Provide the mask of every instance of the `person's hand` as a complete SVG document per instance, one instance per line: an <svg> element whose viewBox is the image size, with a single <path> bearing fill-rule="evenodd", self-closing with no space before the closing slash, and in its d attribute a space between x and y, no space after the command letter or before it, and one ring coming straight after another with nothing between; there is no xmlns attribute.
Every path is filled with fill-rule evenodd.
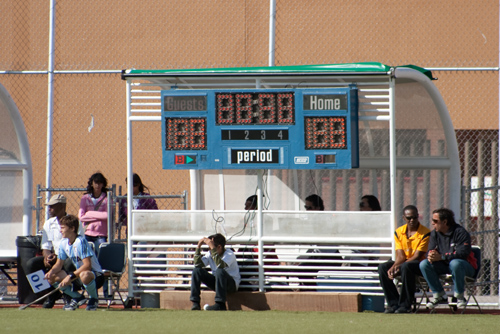
<svg viewBox="0 0 500 334"><path fill-rule="evenodd" d="M436 250L432 250L430 251L429 252L427 258L429 262L433 263L434 262L441 261L442 259L442 257L440 253Z"/></svg>
<svg viewBox="0 0 500 334"><path fill-rule="evenodd" d="M215 246L213 240L214 239L205 238L205 244L211 249L215 248Z"/></svg>
<svg viewBox="0 0 500 334"><path fill-rule="evenodd" d="M198 241L198 243L197 247L199 248L203 247L201 246L206 243L205 240L208 239L204 237L202 238Z"/></svg>
<svg viewBox="0 0 500 334"><path fill-rule="evenodd" d="M57 259L57 258L56 254L52 253L44 258L44 264L46 268L52 268L52 266L56 263Z"/></svg>
<svg viewBox="0 0 500 334"><path fill-rule="evenodd" d="M71 284L71 278L68 274L60 283L59 286L62 287L67 286Z"/></svg>
<svg viewBox="0 0 500 334"><path fill-rule="evenodd" d="M388 277L391 279L393 279L399 274L400 270L399 266L393 265L388 271Z"/></svg>
<svg viewBox="0 0 500 334"><path fill-rule="evenodd" d="M45 274L44 278L47 280L49 280L49 279L52 275L52 270L50 270Z"/></svg>

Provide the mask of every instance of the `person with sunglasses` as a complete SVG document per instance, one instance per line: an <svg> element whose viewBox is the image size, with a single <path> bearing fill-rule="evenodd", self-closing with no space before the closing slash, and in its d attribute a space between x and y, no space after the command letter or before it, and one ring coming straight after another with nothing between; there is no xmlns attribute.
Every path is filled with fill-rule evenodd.
<svg viewBox="0 0 500 334"><path fill-rule="evenodd" d="M425 257L428 247L431 231L419 222L418 209L412 205L408 205L403 210L403 218L406 224L396 229L394 234L396 254L396 259L388 261L379 265L378 270L380 283L383 289L388 306L384 313L410 313L414 298L415 290L415 281L416 275L421 275L419 264ZM399 275L402 283L401 293L400 294L393 280Z"/></svg>
<svg viewBox="0 0 500 334"><path fill-rule="evenodd" d="M467 304L464 296L465 284L465 276L472 277L477 267L477 261L471 248L471 236L465 228L455 222L454 213L449 209L445 208L441 208L433 211L432 220L432 225L433 229L430 236L428 256L420 264L420 269L429 286L433 293L433 299L426 305L429 309L433 309L439 304L447 304L448 302L446 293L439 279L439 275L446 274L452 274L454 286L454 296L457 300L457 308L464 308Z"/></svg>

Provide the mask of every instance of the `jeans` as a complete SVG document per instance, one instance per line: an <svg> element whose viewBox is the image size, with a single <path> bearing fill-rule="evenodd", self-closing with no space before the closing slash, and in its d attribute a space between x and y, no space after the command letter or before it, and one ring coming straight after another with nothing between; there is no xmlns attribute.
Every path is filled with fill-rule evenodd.
<svg viewBox="0 0 500 334"><path fill-rule="evenodd" d="M97 257L99 253L99 248L102 243L106 243L107 241L107 237L101 236L91 236L85 235L85 239L89 242L93 242L95 247L95 253Z"/></svg>
<svg viewBox="0 0 500 334"><path fill-rule="evenodd" d="M449 264L443 261L431 263L426 259L420 263L420 269L430 288L434 294L441 294L444 290L438 276L445 274L449 274L451 273L454 284L454 288L455 296L462 295L465 289L465 276L471 277L474 275L475 271L471 264L469 264L466 260L460 259L454 259L449 262Z"/></svg>
<svg viewBox="0 0 500 334"><path fill-rule="evenodd" d="M384 291L384 294L388 305L395 310L399 308L411 309L413 303L416 285L416 276L421 274L419 267L419 261L404 262L400 267L400 272L402 285L401 294L399 294L397 288L394 283L393 280L388 277L387 271L391 268L394 263L393 260L380 264L378 268L380 283Z"/></svg>
<svg viewBox="0 0 500 334"><path fill-rule="evenodd" d="M215 302L225 303L227 294L232 293L236 291L236 285L234 280L223 268L218 268L213 275L203 268L199 267L195 267L192 272L190 301L197 303L200 303L200 293L201 295L200 287L202 282L210 289L215 291Z"/></svg>

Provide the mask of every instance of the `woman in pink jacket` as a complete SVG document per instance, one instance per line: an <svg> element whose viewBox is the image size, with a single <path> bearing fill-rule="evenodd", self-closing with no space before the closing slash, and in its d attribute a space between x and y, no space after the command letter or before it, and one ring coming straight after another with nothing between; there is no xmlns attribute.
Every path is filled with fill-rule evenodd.
<svg viewBox="0 0 500 334"><path fill-rule="evenodd" d="M97 255L98 254L100 244L107 242L108 230L107 225L108 213L107 208L108 204L107 195L107 179L102 175L104 174L98 172L94 174L89 178L86 192L82 198L80 203L80 207L78 217L85 231L85 238L89 241L94 243Z"/></svg>

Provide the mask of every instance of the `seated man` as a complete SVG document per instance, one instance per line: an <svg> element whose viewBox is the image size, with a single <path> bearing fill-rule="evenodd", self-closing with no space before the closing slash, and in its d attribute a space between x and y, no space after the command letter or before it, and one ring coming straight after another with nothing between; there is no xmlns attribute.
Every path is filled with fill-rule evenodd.
<svg viewBox="0 0 500 334"><path fill-rule="evenodd" d="M78 235L79 222L77 217L73 215L67 215L60 219L60 231L63 239L60 244L58 258L51 270L46 273L45 278L55 287L59 286L63 292L72 298L71 302L64 307L64 310L74 310L85 303L86 300L83 295L74 290L73 281L80 280L90 297L86 310L91 311L97 310L98 304L98 295L97 290L103 286L104 278L101 267L93 251L85 237ZM63 263L69 257L77 269L68 275L63 269Z"/></svg>
<svg viewBox="0 0 500 334"><path fill-rule="evenodd" d="M240 281L240 275L235 253L230 249L225 249L226 240L223 235L218 233L199 240L194 257L194 263L195 267L192 272L191 291L192 310L200 310L200 287L202 282L210 289L215 291L215 304L205 307L205 310L226 310L226 297L228 293L232 293L237 291ZM204 243L210 248L204 257L201 254L201 248ZM213 274L210 274L204 267L209 265Z"/></svg>
<svg viewBox="0 0 500 334"><path fill-rule="evenodd" d="M421 275L419 267L420 261L424 259L428 248L430 230L418 222L418 211L416 207L412 205L407 205L403 211L403 218L407 223L396 230L394 235L395 243L396 257L395 261L390 260L384 263L380 264L378 268L380 283L384 291L388 306L385 313L409 313L414 299L415 289L415 281L416 275ZM401 274L402 288L400 295L392 279Z"/></svg>
<svg viewBox="0 0 500 334"><path fill-rule="evenodd" d="M27 261L26 266L26 273L29 274L41 270L45 273L55 264L59 250L59 245L62 239L59 223L60 219L66 215L66 197L61 194L54 194L45 205L48 206L48 211L50 218L45 222L41 231L42 235L41 243L42 255L44 256L37 256ZM61 293L54 293L48 297L43 304L43 308L52 308L57 300L61 297ZM64 263L63 268L67 273L72 272L76 269L70 259L67 259ZM83 235L83 230L81 230L80 234Z"/></svg>
<svg viewBox="0 0 500 334"><path fill-rule="evenodd" d="M472 277L477 269L477 261L474 257L471 247L471 238L469 233L461 226L455 222L454 213L450 210L446 208L441 208L433 211L432 221L432 225L434 229L431 233L427 258L420 263L420 269L428 284L433 293L434 299L427 304L428 308L433 309L439 304L447 304L447 297L443 287L439 279L439 275L452 273L454 288L454 295L457 299L457 307L461 308L465 307L467 303L464 297L465 283L465 276Z"/></svg>

